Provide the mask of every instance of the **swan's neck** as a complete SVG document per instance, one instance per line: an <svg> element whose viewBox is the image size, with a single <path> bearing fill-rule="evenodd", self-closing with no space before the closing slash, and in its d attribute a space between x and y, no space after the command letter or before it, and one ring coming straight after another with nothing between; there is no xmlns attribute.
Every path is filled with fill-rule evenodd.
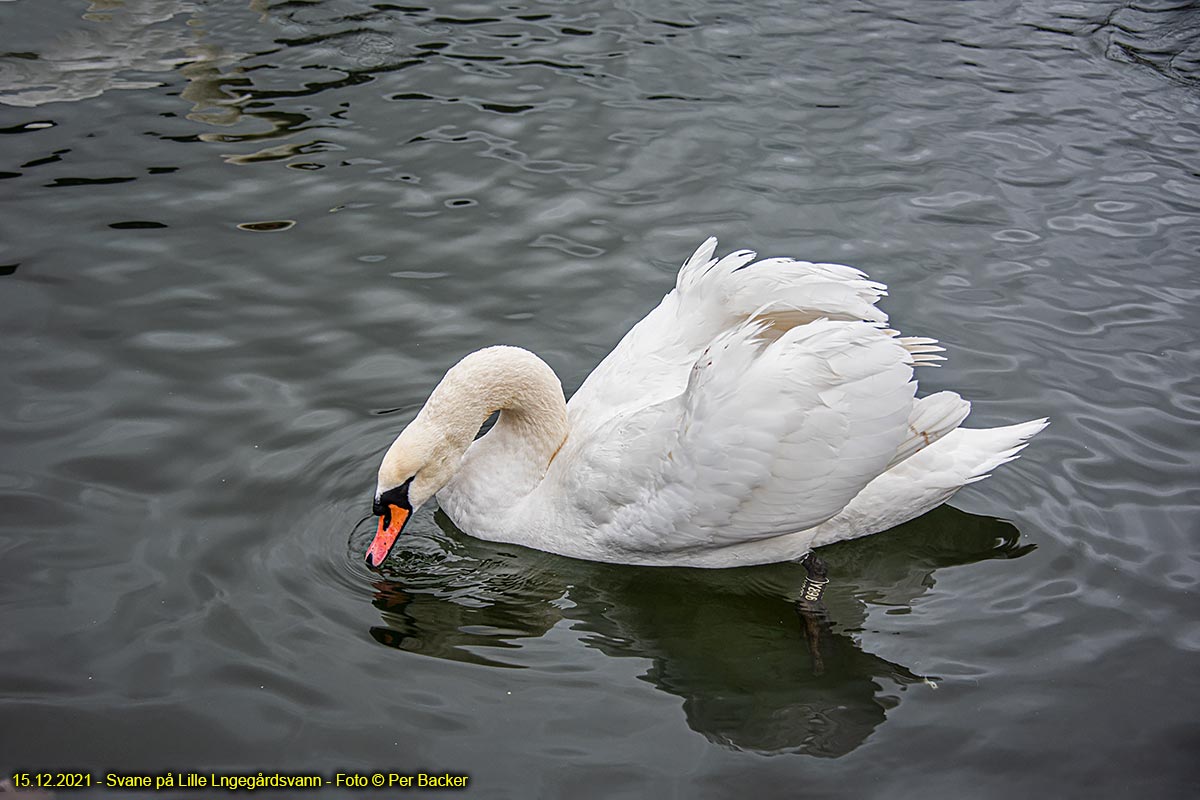
<svg viewBox="0 0 1200 800"><path fill-rule="evenodd" d="M521 348L498 346L471 353L451 369L435 389L417 419L443 434L448 451L464 454L456 474L437 496L453 519L465 516L464 503L491 515L509 508L535 488L568 435L567 411L561 384L551 368L535 355ZM491 430L475 442L475 437L488 416L497 411L501 414Z"/></svg>

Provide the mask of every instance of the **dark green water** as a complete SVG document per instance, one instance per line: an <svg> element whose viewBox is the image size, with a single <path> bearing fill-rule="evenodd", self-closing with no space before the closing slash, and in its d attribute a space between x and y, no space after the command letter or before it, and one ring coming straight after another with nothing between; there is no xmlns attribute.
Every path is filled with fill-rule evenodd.
<svg viewBox="0 0 1200 800"><path fill-rule="evenodd" d="M751 3L438 3L0 0L0 771L461 772L477 797L1149 798L1194 796L1198 784L1200 443L1200 8L1171 2ZM793 564L719 572L600 566L470 539L430 512L415 519L382 578L362 566L377 459L452 361L496 341L535 349L573 390L620 336L670 288L677 265L710 233L725 247L853 264L892 286L886 307L899 329L944 340L951 361L921 375L923 393L952 387L974 401L973 425L1052 418L1022 459L905 528L824 551L834 573L828 625L815 652L792 603L804 571Z"/></svg>

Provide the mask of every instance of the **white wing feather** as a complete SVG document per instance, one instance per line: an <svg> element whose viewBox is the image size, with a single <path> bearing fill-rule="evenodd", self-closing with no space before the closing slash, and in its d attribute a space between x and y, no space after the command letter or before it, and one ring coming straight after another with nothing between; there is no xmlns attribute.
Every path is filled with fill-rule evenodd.
<svg viewBox="0 0 1200 800"><path fill-rule="evenodd" d="M833 517L898 455L914 405L913 352L884 325L887 316L873 305L887 290L850 267L776 259L751 263L755 254L743 250L714 261L715 240L710 239L683 265L674 292L630 331L569 402L572 434L547 475L542 490L574 496L577 511L590 520L591 546L604 551L649 552L707 550L810 528Z"/></svg>
<svg viewBox="0 0 1200 800"><path fill-rule="evenodd" d="M635 407L646 406L680 394L687 385L689 371L702 352L722 334L759 315L770 319L775 333L818 319L887 321L887 314L873 305L887 293L885 285L871 281L858 269L834 264L817 264L778 257L751 264L756 254L745 249L715 260L712 256L718 241L710 236L683 265L677 277L676 286L655 309L635 325L583 383L568 404L572 430L584 434Z"/></svg>

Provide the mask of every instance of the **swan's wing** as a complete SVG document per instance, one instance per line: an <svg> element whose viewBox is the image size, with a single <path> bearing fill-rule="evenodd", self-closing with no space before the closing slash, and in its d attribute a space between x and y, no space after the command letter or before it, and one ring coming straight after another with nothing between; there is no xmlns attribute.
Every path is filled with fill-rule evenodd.
<svg viewBox="0 0 1200 800"><path fill-rule="evenodd" d="M887 321L886 314L874 305L886 292L886 286L870 281L861 271L837 264L818 264L777 257L752 263L757 254L744 250L715 259L716 238L708 238L682 266L674 288L655 309L633 327L581 386L568 404L572 430L586 434L616 422L636 410L677 397L688 385L690 370L705 349L720 336L753 318L768 320L767 338L777 337L789 329L817 319Z"/></svg>
<svg viewBox="0 0 1200 800"><path fill-rule="evenodd" d="M577 509L590 517L595 546L609 551L650 552L704 550L806 529L831 518L887 466L905 437L916 385L912 379L913 355L893 333L871 323L820 320L774 335L769 320L749 320L715 340L691 366L684 390L672 398L617 414L592 435L572 436L547 475L546 488L568 494Z"/></svg>
<svg viewBox="0 0 1200 800"><path fill-rule="evenodd" d="M757 342L751 323L720 341L697 364L686 395L688 408L679 442L684 458L675 478L698 490L697 513L684 528L710 546L804 530L832 517L885 468L904 439L916 387L912 377L912 354L888 332L867 323L819 320L790 330L766 347Z"/></svg>

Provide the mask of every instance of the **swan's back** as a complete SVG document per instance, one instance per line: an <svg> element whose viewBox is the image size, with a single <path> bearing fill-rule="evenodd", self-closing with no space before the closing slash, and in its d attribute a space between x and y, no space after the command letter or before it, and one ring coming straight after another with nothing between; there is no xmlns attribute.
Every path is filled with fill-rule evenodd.
<svg viewBox="0 0 1200 800"><path fill-rule="evenodd" d="M913 365L940 358L932 340L902 338L885 326L888 317L875 304L887 289L853 268L776 258L753 262L755 254L744 250L714 260L715 239L708 239L682 267L674 290L627 334L568 403L572 434L521 512L526 519L541 518L538 537L571 536L556 547L589 557L653 563L703 563L715 552L731 548L743 551L753 544L813 528L837 515L872 481L892 465L958 425L965 403L950 392L937 403L943 427L916 437L907 426L916 406Z"/></svg>
<svg viewBox="0 0 1200 800"><path fill-rule="evenodd" d="M589 431L634 407L648 405L677 395L685 389L690 371L702 352L719 337L754 317L766 319L772 327L767 336L819 319L886 322L888 316L874 304L886 293L886 286L869 280L860 270L837 264L816 264L779 257L755 262L756 253L742 249L719 259L713 257L718 240L710 236L679 270L675 288L664 297L661 303L631 329L587 379L567 404L574 431Z"/></svg>

